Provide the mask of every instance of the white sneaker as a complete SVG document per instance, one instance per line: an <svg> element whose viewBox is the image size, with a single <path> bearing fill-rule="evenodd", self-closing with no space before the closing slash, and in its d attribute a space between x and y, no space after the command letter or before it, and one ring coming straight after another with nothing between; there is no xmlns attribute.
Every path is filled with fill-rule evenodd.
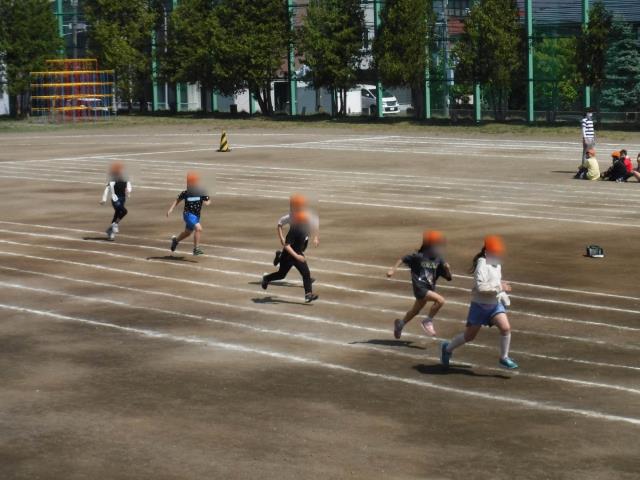
<svg viewBox="0 0 640 480"><path fill-rule="evenodd" d="M118 224L114 222L112 225L111 230L112 228L113 233L119 233L119 226Z"/></svg>
<svg viewBox="0 0 640 480"><path fill-rule="evenodd" d="M424 319L419 323L426 334L433 337L436 336L436 332L432 321L428 319Z"/></svg>

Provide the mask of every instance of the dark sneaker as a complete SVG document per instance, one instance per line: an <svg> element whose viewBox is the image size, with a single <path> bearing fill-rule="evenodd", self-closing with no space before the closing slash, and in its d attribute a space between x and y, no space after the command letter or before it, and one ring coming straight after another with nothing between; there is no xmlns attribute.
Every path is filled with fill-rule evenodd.
<svg viewBox="0 0 640 480"><path fill-rule="evenodd" d="M401 337L403 326L400 319L396 319L394 322L394 336L396 339L400 339Z"/></svg>
<svg viewBox="0 0 640 480"><path fill-rule="evenodd" d="M266 290L268 286L268 283L266 279L266 276L263 276L262 279L261 286L263 290Z"/></svg>
<svg viewBox="0 0 640 480"><path fill-rule="evenodd" d="M193 249L193 255L195 256L199 256L204 255L204 251L198 247L197 247Z"/></svg>
<svg viewBox="0 0 640 480"><path fill-rule="evenodd" d="M280 263L280 261L282 253L281 251L276 251L275 253L275 257L273 261L273 265L276 266Z"/></svg>
<svg viewBox="0 0 640 480"><path fill-rule="evenodd" d="M176 249L178 245L178 241L176 236L173 236L171 242L171 246L170 248L171 252L175 252Z"/></svg>
<svg viewBox="0 0 640 480"><path fill-rule="evenodd" d="M449 347L449 342L443 342L441 345L441 364L446 368L448 368L450 363L450 359L452 355L452 353L447 351L448 345Z"/></svg>
<svg viewBox="0 0 640 480"><path fill-rule="evenodd" d="M305 295L305 303L310 303L318 299L319 297L318 295L311 293Z"/></svg>

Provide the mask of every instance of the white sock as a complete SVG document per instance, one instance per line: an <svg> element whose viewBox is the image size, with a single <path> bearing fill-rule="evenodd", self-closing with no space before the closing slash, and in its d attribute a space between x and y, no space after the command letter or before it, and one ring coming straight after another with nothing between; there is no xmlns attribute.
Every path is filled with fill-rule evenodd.
<svg viewBox="0 0 640 480"><path fill-rule="evenodd" d="M425 320L428 323L433 323L433 318L429 316L427 316Z"/></svg>
<svg viewBox="0 0 640 480"><path fill-rule="evenodd" d="M446 350L450 353L457 348L465 344L464 333L460 333L451 340Z"/></svg>
<svg viewBox="0 0 640 480"><path fill-rule="evenodd" d="M500 346L500 358L503 359L507 358L509 355L510 344L511 338L511 333L506 334L508 335L501 335Z"/></svg>

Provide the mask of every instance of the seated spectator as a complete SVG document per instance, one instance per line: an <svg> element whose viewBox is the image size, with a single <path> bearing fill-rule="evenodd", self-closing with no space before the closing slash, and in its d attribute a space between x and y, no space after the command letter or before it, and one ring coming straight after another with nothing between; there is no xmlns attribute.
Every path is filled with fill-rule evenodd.
<svg viewBox="0 0 640 480"><path fill-rule="evenodd" d="M611 181L622 182L626 181L630 175L623 159L620 151L615 151L611 154L612 158L612 165L606 172L602 174L602 179Z"/></svg>
<svg viewBox="0 0 640 480"><path fill-rule="evenodd" d="M628 156L628 152L624 149L623 148L620 152L621 158L624 164L628 174L630 174L633 172L633 166L631 158Z"/></svg>
<svg viewBox="0 0 640 480"><path fill-rule="evenodd" d="M586 152L586 159L583 166L580 167L574 178L579 179L583 179L593 181L600 179L600 171L598 162L595 156L596 154L594 148L589 148Z"/></svg>
<svg viewBox="0 0 640 480"><path fill-rule="evenodd" d="M640 152L637 156L637 168L634 170L632 170L631 175L638 180L639 183L640 181Z"/></svg>

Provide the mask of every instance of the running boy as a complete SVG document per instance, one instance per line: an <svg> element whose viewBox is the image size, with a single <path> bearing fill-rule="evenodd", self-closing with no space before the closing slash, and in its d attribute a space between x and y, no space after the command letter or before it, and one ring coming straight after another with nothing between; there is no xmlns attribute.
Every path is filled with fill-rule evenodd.
<svg viewBox="0 0 640 480"><path fill-rule="evenodd" d="M278 239L283 248L285 244L284 226L290 224L294 213L298 211L307 210L308 204L306 197L300 194L293 194L290 198L290 208L289 212L280 218L277 225L277 231ZM313 245L318 248L319 245L319 219L317 215L311 214L311 226L313 241ZM282 253L281 249L275 252L275 257L273 262L274 266L278 266Z"/></svg>
<svg viewBox="0 0 640 480"><path fill-rule="evenodd" d="M292 267L296 268L302 276L305 293L305 302L309 303L319 298L312 291L312 283L311 274L303 252L307 249L312 220L310 214L305 210L300 210L293 213L291 220L290 227L285 239L281 257L279 263L279 271L263 276L261 286L266 290L271 282L284 279Z"/></svg>
<svg viewBox="0 0 640 480"><path fill-rule="evenodd" d="M473 263L474 283L472 291L472 298L467 318L466 328L464 332L459 334L449 342L443 342L441 348L441 361L444 367L448 367L453 351L466 343L474 340L482 326L497 326L500 332L500 354L499 365L508 369L517 369L518 365L509 355L511 336L511 329L506 310L510 303L507 293L511 291L510 285L502 280L501 265L505 250L504 244L499 236L489 236L485 238L483 249L475 256Z"/></svg>
<svg viewBox="0 0 640 480"><path fill-rule="evenodd" d="M174 201L167 212L168 218L176 206L182 201L184 201L184 206L183 217L185 224L185 230L177 236L173 236L170 249L173 253L180 242L188 237L193 233L193 243L194 241L193 255L197 256L205 254L199 247L200 239L202 231L200 220L202 205L209 206L211 201L205 190L200 187L200 182L198 174L194 173L187 173L187 189L181 192L178 197Z"/></svg>
<svg viewBox="0 0 640 480"><path fill-rule="evenodd" d="M387 277L392 278L400 264L405 263L410 269L414 295L416 299L411 309L407 312L402 320L398 319L394 320L394 337L399 340L405 325L411 321L424 307L429 302L433 302L427 317L420 322L422 329L430 336L436 335L433 323L434 318L445 302L444 298L435 292L437 279L442 276L448 281L453 280L449 264L443 259L445 239L441 232L435 231L424 231L423 236L423 243L417 252L401 257L387 273Z"/></svg>
<svg viewBox="0 0 640 480"><path fill-rule="evenodd" d="M110 197L114 212L111 224L106 231L109 240L114 240L117 233L119 233L119 222L127 215L128 211L125 206L126 201L129 197L133 187L124 174L124 166L122 162L115 162L110 166L109 180L104 190L102 198L100 202L103 206L106 202L108 197Z"/></svg>

